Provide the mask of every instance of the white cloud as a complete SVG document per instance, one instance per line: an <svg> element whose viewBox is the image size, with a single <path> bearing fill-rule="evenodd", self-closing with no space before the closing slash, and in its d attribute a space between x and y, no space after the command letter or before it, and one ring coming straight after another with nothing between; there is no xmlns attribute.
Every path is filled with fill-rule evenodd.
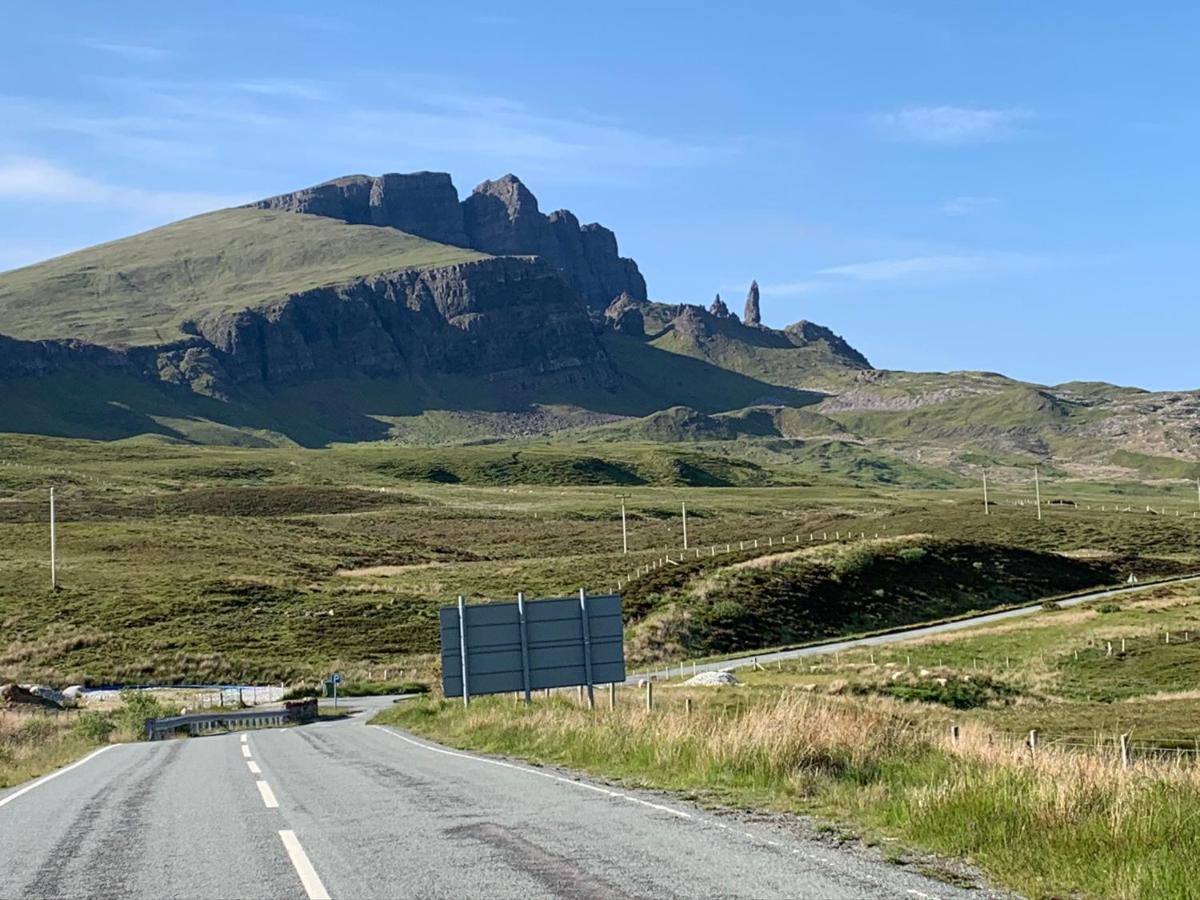
<svg viewBox="0 0 1200 900"><path fill-rule="evenodd" d="M64 134L86 138L100 151L181 170L198 161L235 156L243 167L275 169L282 146L316 174L327 175L345 170L384 171L429 168L472 174L514 171L537 183L618 183L652 170L709 165L739 152L739 140L704 141L663 136L580 111L548 112L507 97L466 89L456 82L412 75L357 73L332 82L232 78L224 83L124 77L96 81L111 97L103 107L79 102L52 104L23 97L0 96L0 116L12 125L12 138L24 146L36 146L47 136Z"/></svg>
<svg viewBox="0 0 1200 900"><path fill-rule="evenodd" d="M977 267L982 257L946 255L874 260L838 266L820 270L819 275L844 277L859 281L886 281L915 276L967 271Z"/></svg>
<svg viewBox="0 0 1200 900"><path fill-rule="evenodd" d="M763 296L777 298L785 298L801 296L823 289L825 285L816 281L799 281L784 283L764 284L759 287Z"/></svg>
<svg viewBox="0 0 1200 900"><path fill-rule="evenodd" d="M167 58L170 54L168 50L150 45L134 44L89 39L82 41L83 45L92 49L120 56L131 61L144 62L158 62Z"/></svg>
<svg viewBox="0 0 1200 900"><path fill-rule="evenodd" d="M954 196L942 203L941 208L944 213L951 216L966 216L974 214L999 203L999 198L992 196Z"/></svg>
<svg viewBox="0 0 1200 900"><path fill-rule="evenodd" d="M1030 111L1016 108L997 108L963 107L945 105L909 107L874 117L875 125L886 135L897 140L925 143L952 145L1000 140L1014 134L1022 122L1030 117Z"/></svg>
<svg viewBox="0 0 1200 900"><path fill-rule="evenodd" d="M1066 257L1044 254L995 251L977 253L933 255L876 259L827 268L819 271L818 275L866 283L896 281L906 279L935 279L984 274L992 275L996 274L1033 271L1053 264L1072 263L1089 263L1101 261L1102 257Z"/></svg>
<svg viewBox="0 0 1200 900"><path fill-rule="evenodd" d="M198 192L154 191L110 184L75 173L44 159L17 157L0 160L0 199L33 200L104 205L160 217L173 218L192 215L244 202L247 198Z"/></svg>

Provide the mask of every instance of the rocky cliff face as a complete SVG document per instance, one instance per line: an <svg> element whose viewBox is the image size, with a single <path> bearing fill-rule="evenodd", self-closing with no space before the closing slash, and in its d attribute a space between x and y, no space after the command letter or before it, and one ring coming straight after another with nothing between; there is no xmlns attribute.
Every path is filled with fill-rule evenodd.
<svg viewBox="0 0 1200 900"><path fill-rule="evenodd" d="M515 258L493 258L430 270L383 273L348 283L294 294L266 305L191 323L192 338L167 345L117 350L76 342L23 342L0 336L0 377L34 377L75 369L103 367L187 387L206 396L228 398L244 385L275 385L351 375L396 376L433 380L441 376L458 376L483 382L502 382L515 389L539 384L614 387L619 379L595 332L585 306L554 271L539 262Z"/></svg>
<svg viewBox="0 0 1200 900"><path fill-rule="evenodd" d="M593 309L602 310L622 292L642 301L647 298L646 284L634 260L620 257L614 233L598 224L581 225L571 212L562 209L547 216L540 211L537 199L519 179L510 174L481 184L460 204L449 174L424 172L405 175L351 176L257 202L252 207L328 216L355 224L369 224L393 227L429 239L498 255L537 255L561 274L567 282Z"/></svg>
<svg viewBox="0 0 1200 900"><path fill-rule="evenodd" d="M299 191L255 202L251 207L326 216L351 223L392 227L427 239L458 246L468 246L463 224L463 213L456 190L449 175L445 173L421 172L409 174L387 174L377 177L357 175L341 178Z"/></svg>
<svg viewBox="0 0 1200 900"><path fill-rule="evenodd" d="M431 270L384 273L347 284L298 293L267 306L196 323L205 346L191 359L172 359L180 378L187 381L223 372L231 384L288 382L310 377L360 373L376 376L400 375L430 378L447 374L483 380L613 386L618 378L599 342L583 305L552 270L540 263L514 258L494 258Z"/></svg>

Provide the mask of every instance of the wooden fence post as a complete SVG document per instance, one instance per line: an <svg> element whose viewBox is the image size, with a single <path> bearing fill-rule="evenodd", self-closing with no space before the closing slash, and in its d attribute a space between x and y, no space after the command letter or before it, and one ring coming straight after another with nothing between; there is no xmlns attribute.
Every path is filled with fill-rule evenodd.
<svg viewBox="0 0 1200 900"><path fill-rule="evenodd" d="M1120 750L1122 766L1125 770L1131 768L1132 762L1131 757L1130 738L1130 734L1121 734L1119 739L1120 741Z"/></svg>
<svg viewBox="0 0 1200 900"><path fill-rule="evenodd" d="M653 695L653 681L647 680L646 685L646 707L647 711L652 711L654 706Z"/></svg>
<svg viewBox="0 0 1200 900"><path fill-rule="evenodd" d="M692 698L685 698L685 711L687 716L689 717L692 715L693 703Z"/></svg>
<svg viewBox="0 0 1200 900"><path fill-rule="evenodd" d="M952 741L954 744L958 744L960 737L960 726L957 724L953 724L950 729L951 733Z"/></svg>
<svg viewBox="0 0 1200 900"><path fill-rule="evenodd" d="M611 712L616 709L616 683L609 683L609 708Z"/></svg>
<svg viewBox="0 0 1200 900"><path fill-rule="evenodd" d="M1030 730L1028 738L1028 743L1030 750L1032 756L1036 756L1038 740L1038 734L1037 730Z"/></svg>

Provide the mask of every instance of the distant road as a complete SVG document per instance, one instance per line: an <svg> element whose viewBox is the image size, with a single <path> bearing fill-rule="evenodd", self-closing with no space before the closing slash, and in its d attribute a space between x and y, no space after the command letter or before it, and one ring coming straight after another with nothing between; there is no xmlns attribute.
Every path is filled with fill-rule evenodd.
<svg viewBox="0 0 1200 900"><path fill-rule="evenodd" d="M622 790L540 769L449 750L400 732L364 724L372 709L389 704L388 697L352 702L369 710L349 721L237 734L113 747L46 781L0 794L0 897L145 898L573 898L648 897L981 898L981 892L958 889L852 851L802 837L781 826L704 811L681 800Z"/></svg>
<svg viewBox="0 0 1200 900"><path fill-rule="evenodd" d="M720 671L800 658L825 655L861 647L883 645L947 633L987 624L1030 615L1043 611L1040 601L1031 605L959 619L950 622L899 629L866 637L842 640L791 649L753 653L714 662L644 671L628 676L626 683L634 683L651 676L670 677L708 671ZM1200 575L1188 575L1132 586L1099 590L1057 601L1060 607L1069 607L1095 600L1144 591L1165 585L1200 581Z"/></svg>

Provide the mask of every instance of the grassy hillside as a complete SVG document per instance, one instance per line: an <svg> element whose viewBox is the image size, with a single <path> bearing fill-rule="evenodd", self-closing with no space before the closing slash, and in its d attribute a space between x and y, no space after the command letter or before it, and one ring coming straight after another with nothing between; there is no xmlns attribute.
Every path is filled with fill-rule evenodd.
<svg viewBox="0 0 1200 900"><path fill-rule="evenodd" d="M180 326L188 320L254 306L292 293L389 270L439 266L483 258L484 254L431 242L390 228L350 225L325 217L240 208L201 215L131 237L87 249L32 266L0 274L0 333L23 339L72 338L107 345L147 345L181 338Z"/></svg>
<svg viewBox="0 0 1200 900"><path fill-rule="evenodd" d="M374 444L327 449L202 447L160 436L105 443L4 435L0 447L0 678L55 681L310 677L335 665L354 677L381 666L415 665L437 647L436 611L460 593L477 600L515 595L550 596L623 587L631 617L631 648L647 659L828 634L1001 602L1047 590L1189 565L1200 559L1200 519L1111 511L1114 504L1181 502L1163 486L1046 484L1047 496L1108 502L1107 512L1072 506L1047 508L1044 522L998 487L992 516L984 516L974 490L920 489L851 477L820 476L801 465L750 465L712 453L703 445L613 444L493 445L436 449ZM861 572L849 573L840 554L856 559L861 536L925 535L926 565L887 550ZM779 554L779 539L816 534L818 544L844 543L849 531L857 536L850 548L816 548L813 558L735 566ZM680 505L688 502L690 543L704 554L626 583L632 570L682 549ZM61 592L49 592L47 491L57 487ZM630 553L622 554L619 494L626 494Z"/></svg>

